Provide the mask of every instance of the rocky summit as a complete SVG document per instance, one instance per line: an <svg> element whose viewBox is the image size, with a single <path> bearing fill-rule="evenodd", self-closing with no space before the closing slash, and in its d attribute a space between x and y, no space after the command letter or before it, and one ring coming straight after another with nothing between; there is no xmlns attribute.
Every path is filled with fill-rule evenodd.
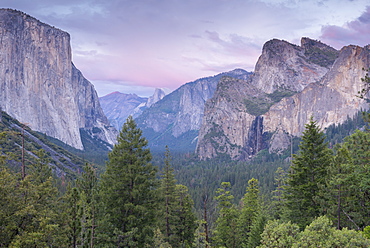
<svg viewBox="0 0 370 248"><path fill-rule="evenodd" d="M1 36L0 45L0 107L11 116L35 130L56 138L78 149L83 149L83 145L80 132L83 131L94 137L112 144L116 141L117 132L109 123L100 106L97 94L93 86L72 63L71 54L70 37L68 33L41 22L23 12L7 9L0 9L0 32Z"/></svg>
<svg viewBox="0 0 370 248"><path fill-rule="evenodd" d="M196 151L201 159L212 158L222 154L230 155L234 159L249 159L263 149L267 149L271 152L279 153L290 145L291 137L301 135L307 122L311 116L323 128L333 124L343 123L347 118L355 115L358 111L368 109L368 103L356 96L364 86L361 80L365 75L363 68L370 68L370 46L360 47L351 45L344 47L339 51L320 42L306 38L302 38L300 47L284 41L274 39L265 44L261 55L256 65L254 74L247 80L238 80L231 78L222 78L213 97L206 102L204 116L201 127Z"/></svg>
<svg viewBox="0 0 370 248"><path fill-rule="evenodd" d="M99 98L100 103L103 110L105 114L110 122L117 130L121 130L122 126L125 122L128 116L131 115L135 118L139 116L144 110L163 98L165 96L165 92L161 89L157 88L152 96L148 98L144 97L140 97L135 94L127 94L119 92L113 92L105 96Z"/></svg>
<svg viewBox="0 0 370 248"><path fill-rule="evenodd" d="M196 148L198 134L202 121L205 102L213 96L219 81L223 76L228 76L237 79L248 79L251 73L241 69L236 69L232 71L223 73L217 75L196 80L183 85L154 104L149 108L145 109L136 119L138 126L142 129L145 136L149 141L150 148L154 151L164 151L165 146L168 145L172 151L191 152Z"/></svg>

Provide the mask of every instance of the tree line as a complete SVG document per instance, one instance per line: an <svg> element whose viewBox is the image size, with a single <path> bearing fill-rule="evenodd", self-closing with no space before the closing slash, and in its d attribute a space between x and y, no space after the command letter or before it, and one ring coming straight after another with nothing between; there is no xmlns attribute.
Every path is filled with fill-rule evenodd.
<svg viewBox="0 0 370 248"><path fill-rule="evenodd" d="M86 164L78 180L65 180L55 177L50 166L50 161L44 150L34 151L35 162L27 165L27 169L22 173L11 170L8 165L11 154L0 153L0 247L7 247L231 247L370 247L370 132L366 129L354 133L346 137L343 142L329 145L323 132L312 118L305 127L297 153L293 155L290 168L278 167L274 174L274 182L269 191L260 187L263 176L248 179L243 196L238 201L234 198L232 186L244 180L234 174L217 176L223 180L212 196L206 192L195 202L201 202L196 211L187 186L177 183L172 156L167 146L161 168L152 164L152 155L147 147L147 141L133 119L129 117L123 126L113 150L109 153L105 172L98 176L93 165ZM0 140L5 138L6 133L0 133ZM205 181L203 187L213 182ZM272 183L266 180L263 185Z"/></svg>
<svg viewBox="0 0 370 248"><path fill-rule="evenodd" d="M203 195L201 212L196 214L194 210L194 202L189 193L188 187L177 183L170 150L166 148L161 171L155 166L151 164L152 156L147 146L147 141L133 119L129 117L118 137L118 142L110 153L105 172L99 178L93 165L87 164L78 180L66 182L54 177L44 150L36 152L36 162L28 165L25 176L6 168L7 157L2 154L0 176L0 246L5 247L370 247L370 241L370 172L369 168L370 150L370 133L366 131L357 131L332 149L328 147L324 134L312 118L306 126L297 154L293 155L292 164L288 170L279 167L275 173L275 186L269 195L260 193L260 180L253 178L249 179L244 194L240 201L235 201L231 188L231 183L227 181L222 182L212 198L216 203L215 213L211 213L209 204L212 200Z"/></svg>

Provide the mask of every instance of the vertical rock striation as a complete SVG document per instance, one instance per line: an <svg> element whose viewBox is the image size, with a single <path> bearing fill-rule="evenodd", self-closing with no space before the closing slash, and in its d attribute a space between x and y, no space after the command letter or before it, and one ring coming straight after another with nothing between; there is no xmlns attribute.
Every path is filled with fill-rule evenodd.
<svg viewBox="0 0 370 248"><path fill-rule="evenodd" d="M204 112L204 108L205 102L213 96L219 81L223 76L229 76L235 78L246 79L250 77L250 73L241 69L236 69L232 71L223 73L210 77L202 78L186 84L169 94L146 110L136 119L138 125L144 132L144 134L149 141L152 150L162 149L168 144L172 150L190 151L194 150L199 129L201 125Z"/></svg>
<svg viewBox="0 0 370 248"><path fill-rule="evenodd" d="M135 118L139 116L144 110L160 100L165 96L165 92L162 89L156 88L154 94L148 98L144 97L140 97L135 94L127 94L118 92L114 92L107 95L99 98L100 103L105 114L109 120L112 125L114 125L117 130L121 130L122 126L125 122L128 116L131 115Z"/></svg>
<svg viewBox="0 0 370 248"><path fill-rule="evenodd" d="M110 143L114 142L116 135L115 129L110 126L100 107L97 95L92 84L83 77L80 71L75 68L71 61L71 51L69 34L39 21L21 12L7 9L0 9L0 106L11 116L28 125L35 130L56 138L78 149L83 149L80 133L80 129L86 129L99 128L99 138Z"/></svg>
<svg viewBox="0 0 370 248"><path fill-rule="evenodd" d="M369 47L347 46L338 51L320 42L302 37L301 46L296 46L283 41L273 40L266 43L261 56L256 65L256 71L249 81L222 80L213 98L206 103L204 119L199 134L199 138L196 151L201 159L211 158L221 154L228 154L234 159L250 157L262 149L269 148L270 152L280 152L288 147L291 135L298 136L303 132L304 126L312 115L323 129L332 124L341 123L362 109L368 109L368 104L356 96L363 86L361 80L365 74L362 68L370 68L370 52ZM268 141L267 136L272 136Z"/></svg>

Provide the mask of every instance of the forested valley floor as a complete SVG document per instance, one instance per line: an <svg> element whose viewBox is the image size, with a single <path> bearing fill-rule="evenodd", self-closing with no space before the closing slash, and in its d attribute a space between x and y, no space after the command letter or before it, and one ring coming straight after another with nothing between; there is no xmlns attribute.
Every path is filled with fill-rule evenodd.
<svg viewBox="0 0 370 248"><path fill-rule="evenodd" d="M0 215L0 246L5 247L370 247L370 183L369 179L370 135L360 114L342 125L330 127L324 133L313 119L308 123L302 137L295 139L292 148L279 156L262 150L252 161L232 161L226 157L205 161L198 161L193 154L172 154L167 146L163 155L153 156L147 148L147 142L133 119L128 117L118 138L118 142L109 154L105 172L101 172L92 164L87 163L75 177L57 177L45 150L41 149L33 151L33 161L24 161L25 166L17 167L16 156L8 149L5 153L8 131L1 132L2 148L0 179L1 208ZM362 130L352 131L362 125Z"/></svg>

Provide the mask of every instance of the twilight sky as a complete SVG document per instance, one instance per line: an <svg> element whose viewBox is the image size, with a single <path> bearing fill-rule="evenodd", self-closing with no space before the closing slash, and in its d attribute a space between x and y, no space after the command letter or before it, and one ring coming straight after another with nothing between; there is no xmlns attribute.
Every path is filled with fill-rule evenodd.
<svg viewBox="0 0 370 248"><path fill-rule="evenodd" d="M167 93L186 83L202 77L210 76L237 68L253 71L256 62L260 54L264 43L273 38L282 39L299 45L301 36L319 40L337 49L350 44L363 46L370 43L370 0L31 0L0 0L0 7L20 10L44 22L70 33L74 65L94 84L100 97L116 90L125 93L135 93L141 96L150 96L156 87L164 88Z"/></svg>

